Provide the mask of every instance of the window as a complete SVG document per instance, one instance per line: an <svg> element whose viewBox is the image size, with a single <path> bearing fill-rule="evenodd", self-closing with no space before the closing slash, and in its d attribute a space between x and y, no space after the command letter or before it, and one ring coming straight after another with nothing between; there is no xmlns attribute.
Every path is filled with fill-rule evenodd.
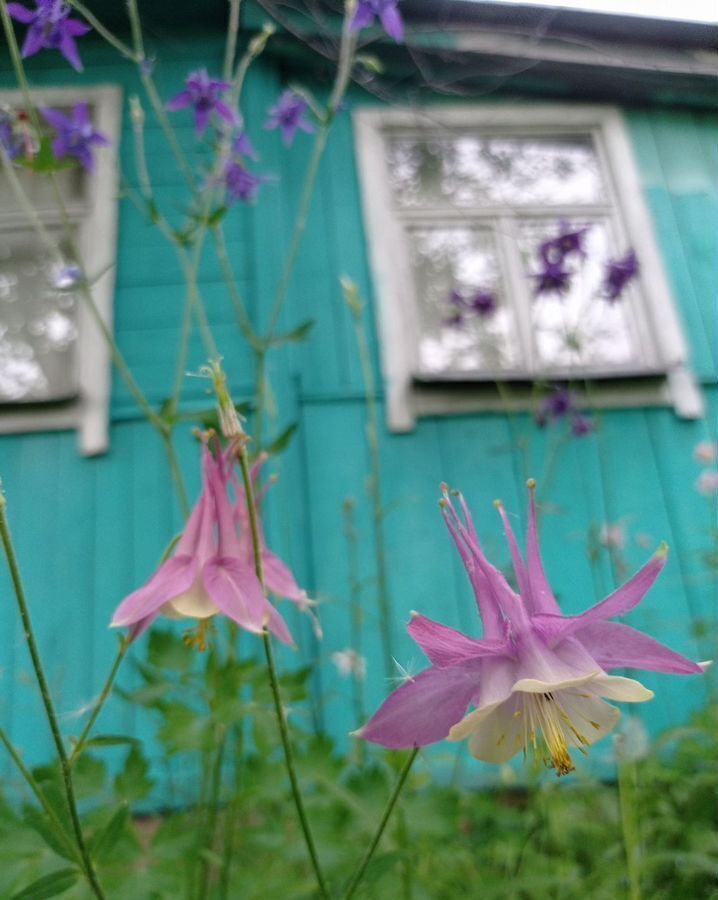
<svg viewBox="0 0 718 900"><path fill-rule="evenodd" d="M81 453L89 455L107 450L110 385L110 355L79 292L74 290L67 270L72 264L65 227L48 178L17 165L13 169L46 231L63 252L61 260L43 243L14 191L6 170L0 166L0 433L77 428ZM117 216L117 170L115 154L119 138L121 100L118 88L36 89L33 99L37 107L50 107L64 112L80 102L88 103L94 128L108 137L111 143L95 155L95 171L90 175L78 166L59 171L56 176L92 290L98 308L106 324L111 325L115 267ZM24 99L18 91L0 92L0 106L21 111Z"/></svg>
<svg viewBox="0 0 718 900"><path fill-rule="evenodd" d="M612 108L570 106L446 107L418 110L360 110L354 115L366 222L377 297L389 426L398 431L412 429L417 415L497 406L490 382L515 382L513 397L521 397L520 385L536 381L591 380L597 405L672 403L680 416L701 416L702 400L686 364L687 349L652 235L621 114ZM535 291L542 261L537 248L557 234L559 228L584 231L585 255L565 293ZM607 260L623 256L631 247L636 253L642 274L628 285L619 302L611 303L597 296ZM488 295L491 315L457 316L455 302Z"/></svg>

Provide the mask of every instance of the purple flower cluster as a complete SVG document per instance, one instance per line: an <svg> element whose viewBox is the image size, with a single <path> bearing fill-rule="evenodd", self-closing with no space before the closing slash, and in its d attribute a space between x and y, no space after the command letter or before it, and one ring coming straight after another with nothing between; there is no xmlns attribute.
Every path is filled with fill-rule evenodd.
<svg viewBox="0 0 718 900"><path fill-rule="evenodd" d="M277 102L268 112L268 118L264 126L267 130L280 129L285 146L290 146L298 129L310 134L315 130L313 125L306 117L309 106L306 100L293 90L286 90L281 95Z"/></svg>
<svg viewBox="0 0 718 900"><path fill-rule="evenodd" d="M577 437L585 436L594 430L593 423L577 408L574 397L565 385L555 386L552 391L544 400L535 416L536 424L540 427L545 427L567 416L570 418L572 434Z"/></svg>
<svg viewBox="0 0 718 900"><path fill-rule="evenodd" d="M76 71L82 71L83 67L74 38L83 36L91 30L89 26L78 20L69 18L71 10L68 4L61 0L35 0L37 9L31 10L18 3L7 3L8 14L17 21L28 26L21 52L23 58L31 56L43 49L57 49Z"/></svg>
<svg viewBox="0 0 718 900"><path fill-rule="evenodd" d="M69 116L52 109L42 109L42 114L48 123L55 129L56 133L52 143L53 154L57 160L67 157L75 158L86 171L90 172L94 171L94 153L93 148L97 146L106 146L110 143L105 136L94 130L87 103L80 103L73 108Z"/></svg>
<svg viewBox="0 0 718 900"><path fill-rule="evenodd" d="M354 15L350 24L350 31L357 31L371 26L378 17L385 32L398 43L404 42L404 27L402 19L397 8L398 0L359 0Z"/></svg>
<svg viewBox="0 0 718 900"><path fill-rule="evenodd" d="M267 175L253 173L247 168L245 158L257 160L258 156L247 133L243 131L235 138L232 146L233 154L226 164L224 172L224 182L227 192L227 206L237 201L248 203L255 202L260 186L271 180Z"/></svg>
<svg viewBox="0 0 718 900"><path fill-rule="evenodd" d="M185 82L185 89L177 94L166 103L166 109L171 112L177 111L189 107L193 107L196 134L201 137L208 127L212 113L216 114L231 126L235 126L238 121L236 114L222 99L222 95L232 87L229 83L221 80L210 78L206 68L202 68L189 74Z"/></svg>
<svg viewBox="0 0 718 900"><path fill-rule="evenodd" d="M452 289L448 299L452 306L452 314L445 320L445 324L455 327L463 327L467 315L476 315L482 318L488 318L494 314L498 305L495 294L486 290L479 290L467 296L457 289Z"/></svg>
<svg viewBox="0 0 718 900"><path fill-rule="evenodd" d="M586 256L584 244L585 236L588 230L588 225L577 228L562 220L559 224L559 234L541 243L539 247L539 255L541 267L540 271L533 276L536 281L535 292L536 296L549 293L565 294L569 290L572 271L565 266L567 259L576 255L582 257Z"/></svg>
<svg viewBox="0 0 718 900"><path fill-rule="evenodd" d="M610 304L619 300L628 284L638 276L639 266L635 251L631 249L620 259L607 261L602 288L602 294Z"/></svg>

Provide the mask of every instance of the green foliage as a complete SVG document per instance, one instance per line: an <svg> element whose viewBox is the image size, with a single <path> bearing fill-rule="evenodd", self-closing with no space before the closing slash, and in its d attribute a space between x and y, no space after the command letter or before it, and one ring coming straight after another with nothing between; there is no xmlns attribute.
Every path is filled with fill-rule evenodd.
<svg viewBox="0 0 718 900"><path fill-rule="evenodd" d="M196 788L182 807L147 819L131 815L133 805L152 797L151 766L139 743L118 744L119 735L98 740L76 763L77 794L82 797L83 826L104 887L113 900L159 900L172 896L198 896L201 874L209 878L208 898L313 898L316 893L295 811L290 805L263 664L217 652L195 653L174 633L155 630L150 635L147 662L137 664L141 686L127 696L155 713L162 758ZM540 779L531 786L476 791L434 782L432 768L419 765L410 776L406 791L356 896L367 898L411 896L416 900L452 900L459 896L480 896L489 900L569 900L579 896L608 900L627 895L626 859L616 785L566 779ZM664 734L636 766L635 814L638 823L639 873L642 895L653 900L695 897L718 900L718 838L715 830L718 740L715 708L708 708L685 727ZM306 734L293 727L298 769L321 858L336 897L340 895L372 835L406 754L370 753L364 766L338 753L330 738ZM0 897L86 897L86 889L67 847L44 813L28 802L19 807L0 800ZM68 836L71 832L57 767L47 766L32 770ZM306 697L309 668L286 673L281 688L291 710ZM127 750L114 778L98 754ZM219 771L217 817L212 828L212 770ZM197 749L204 761L197 772Z"/></svg>

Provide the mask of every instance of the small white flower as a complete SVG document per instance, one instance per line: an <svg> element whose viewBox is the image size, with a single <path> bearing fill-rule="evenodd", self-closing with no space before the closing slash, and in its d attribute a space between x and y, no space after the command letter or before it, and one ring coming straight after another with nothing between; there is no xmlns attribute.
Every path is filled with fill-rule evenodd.
<svg viewBox="0 0 718 900"><path fill-rule="evenodd" d="M624 526L620 523L604 523L601 528L599 538L601 545L607 548L619 550L624 548L626 539Z"/></svg>
<svg viewBox="0 0 718 900"><path fill-rule="evenodd" d="M366 658L351 648L347 648L340 651L336 651L331 654L332 661L342 677L354 677L360 680L364 680L366 673Z"/></svg>
<svg viewBox="0 0 718 900"><path fill-rule="evenodd" d="M705 496L710 496L718 494L718 470L704 470L695 482L695 487L697 491Z"/></svg>
<svg viewBox="0 0 718 900"><path fill-rule="evenodd" d="M698 463L710 464L714 463L718 458L718 446L715 442L707 441L702 441L697 444L693 451L693 457Z"/></svg>

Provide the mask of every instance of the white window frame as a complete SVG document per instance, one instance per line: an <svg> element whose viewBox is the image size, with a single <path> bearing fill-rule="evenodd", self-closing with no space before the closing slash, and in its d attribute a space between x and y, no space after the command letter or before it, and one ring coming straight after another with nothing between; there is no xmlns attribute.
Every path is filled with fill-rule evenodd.
<svg viewBox="0 0 718 900"><path fill-rule="evenodd" d="M117 247L119 178L117 156L121 130L122 95L119 87L105 85L79 88L36 88L31 91L34 107L71 107L84 101L91 107L94 128L109 138L110 144L96 151L94 172L86 176L85 191L81 204L70 204L67 210L76 228L76 239L82 263L88 267L88 276L96 278L90 287L99 314L108 329L112 330ZM111 386L111 353L85 302L79 297L77 307L77 366L78 398L57 408L48 408L20 401L15 410L10 403L0 415L0 433L15 433L77 429L80 454L90 456L105 452L109 446L109 413ZM16 226L24 231L33 227L21 210L0 214L0 242L4 231ZM43 224L61 239L62 222L59 210L48 209L37 210ZM16 109L26 106L22 93L17 90L1 90L0 103Z"/></svg>
<svg viewBox="0 0 718 900"><path fill-rule="evenodd" d="M591 133L604 174L609 180L610 199L622 244L635 248L640 264L643 297L644 341L653 353L647 369L636 374L659 376L658 382L646 387L607 366L601 377L624 379L617 390L603 389L597 381L590 401L596 406L672 405L679 417L698 418L703 415L703 398L688 365L688 347L658 251L625 124L619 109L609 106L534 104L503 106L435 106L423 108L375 108L355 110L353 117L365 224L376 297L388 426L394 432L412 431L418 416L506 408L506 401L492 396L478 381L475 388L457 390L440 377L425 392L415 382L415 309L412 279L401 220L392 209L392 192L387 167L386 136L402 131L436 133L438 128L507 133L545 135ZM420 211L422 222L431 217L431 209ZM508 268L509 289L516 274ZM471 216L471 208L462 208L463 215ZM526 322L517 322L517 328L527 328ZM547 213L561 214L547 206ZM518 377L532 378L528 371ZM518 399L517 408L527 406ZM446 216L442 209L437 218Z"/></svg>

